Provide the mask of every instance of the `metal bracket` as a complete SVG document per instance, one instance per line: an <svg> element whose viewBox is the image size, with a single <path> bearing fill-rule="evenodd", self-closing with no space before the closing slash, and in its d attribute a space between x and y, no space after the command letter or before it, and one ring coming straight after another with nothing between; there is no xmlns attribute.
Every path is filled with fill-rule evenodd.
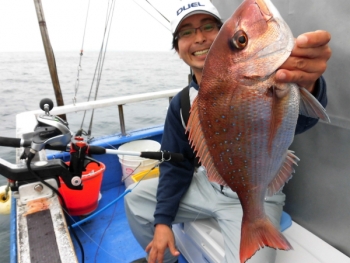
<svg viewBox="0 0 350 263"><path fill-rule="evenodd" d="M27 204L27 202L43 198L48 198L52 197L55 193L51 189L40 182L35 182L33 183L26 184L20 186L18 191L19 193L19 198L22 204ZM46 182L55 188L58 189L58 187L57 183L55 179L48 179L44 181Z"/></svg>

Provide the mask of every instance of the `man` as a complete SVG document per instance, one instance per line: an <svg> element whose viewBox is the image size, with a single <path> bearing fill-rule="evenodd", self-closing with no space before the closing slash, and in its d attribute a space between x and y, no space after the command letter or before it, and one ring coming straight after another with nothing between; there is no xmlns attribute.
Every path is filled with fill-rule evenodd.
<svg viewBox="0 0 350 263"><path fill-rule="evenodd" d="M180 252L176 248L171 225L176 223L194 221L198 219L214 217L220 226L225 245L225 262L230 263L239 262L239 251L242 210L236 193L230 189L209 181L204 167L195 168L194 162L195 156L189 144L185 131L181 111L180 97L178 93L171 102L166 118L161 149L184 154L185 162L177 163L165 162L160 165L160 179L151 179L143 181L129 194L125 196L125 207L131 229L135 237L148 254L148 258L134 261L134 262L165 263L175 263ZM191 7L179 12L171 22L173 37L173 46L181 59L190 66L193 73L193 78L190 84L190 101L192 102L197 93L202 76L202 72L206 56L222 24L220 15L216 9L209 1L202 0L191 6L192 1L181 1L176 11L185 6ZM277 78L280 82L294 82L306 88L325 106L327 102L325 82L321 76L326 68L327 62L331 55L331 51L328 45L330 38L329 32L317 31L303 34L296 39L296 44L289 59L283 64L276 74ZM285 198L284 194L281 192L269 198L265 201L265 211L275 226L279 228L279 223ZM264 262L274 262L276 253L274 249L265 248L258 251L249 262L253 263ZM303 132L316 124L318 120L305 117L299 117L296 133Z"/></svg>

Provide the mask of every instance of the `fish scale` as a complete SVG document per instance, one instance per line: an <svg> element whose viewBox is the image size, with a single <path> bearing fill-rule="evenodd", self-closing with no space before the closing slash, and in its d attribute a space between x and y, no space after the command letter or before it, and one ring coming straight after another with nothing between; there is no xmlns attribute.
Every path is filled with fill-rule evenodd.
<svg viewBox="0 0 350 263"><path fill-rule="evenodd" d="M294 44L294 39L290 30L270 0L245 0L221 28L207 55L198 94L192 104L190 117L186 129L189 134L190 142L207 171L208 179L221 185L227 185L236 192L241 203L243 211L240 251L240 262L245 262L261 248L266 246L278 249L288 250L292 248L288 242L269 220L264 211L264 200L267 195L272 195L279 191L290 178L299 159L288 149L292 142L299 113L329 121L328 117L320 103L306 90L294 84L278 84L275 80L275 72L289 56Z"/></svg>

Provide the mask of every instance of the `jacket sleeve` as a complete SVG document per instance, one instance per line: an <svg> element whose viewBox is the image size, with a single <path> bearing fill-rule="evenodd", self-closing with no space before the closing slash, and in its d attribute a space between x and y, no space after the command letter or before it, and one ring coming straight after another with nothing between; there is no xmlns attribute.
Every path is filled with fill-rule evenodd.
<svg viewBox="0 0 350 263"><path fill-rule="evenodd" d="M187 191L190 185L194 171L194 154L189 144L188 139L183 126L180 114L180 96L178 93L171 101L167 114L165 122L164 131L161 146L161 150L166 151L181 153L184 155L184 161L180 162L164 162L160 164L160 172L159 183L157 193L157 200L156 209L154 215L155 219L154 224L165 224L171 226L177 213L180 201L183 196Z"/></svg>
<svg viewBox="0 0 350 263"><path fill-rule="evenodd" d="M315 97L322 105L325 108L327 104L327 90L326 83L323 77L322 76L317 80L315 89L316 89ZM303 115L299 115L299 116L295 132L296 135L302 133L316 125L318 121L318 119L307 117Z"/></svg>

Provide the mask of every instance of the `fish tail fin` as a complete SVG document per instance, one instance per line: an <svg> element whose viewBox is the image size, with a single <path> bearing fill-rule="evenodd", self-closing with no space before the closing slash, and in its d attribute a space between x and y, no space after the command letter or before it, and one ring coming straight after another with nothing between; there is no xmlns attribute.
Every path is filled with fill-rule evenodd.
<svg viewBox="0 0 350 263"><path fill-rule="evenodd" d="M300 114L310 117L315 118L319 118L325 121L330 123L330 120L324 108L319 102L309 91L302 87L300 87Z"/></svg>
<svg viewBox="0 0 350 263"><path fill-rule="evenodd" d="M282 234L271 222L266 216L265 218L257 220L251 223L242 222L242 228L240 250L240 262L243 263L249 259L260 249L267 246L273 248L283 250L289 250L293 248L290 244Z"/></svg>

